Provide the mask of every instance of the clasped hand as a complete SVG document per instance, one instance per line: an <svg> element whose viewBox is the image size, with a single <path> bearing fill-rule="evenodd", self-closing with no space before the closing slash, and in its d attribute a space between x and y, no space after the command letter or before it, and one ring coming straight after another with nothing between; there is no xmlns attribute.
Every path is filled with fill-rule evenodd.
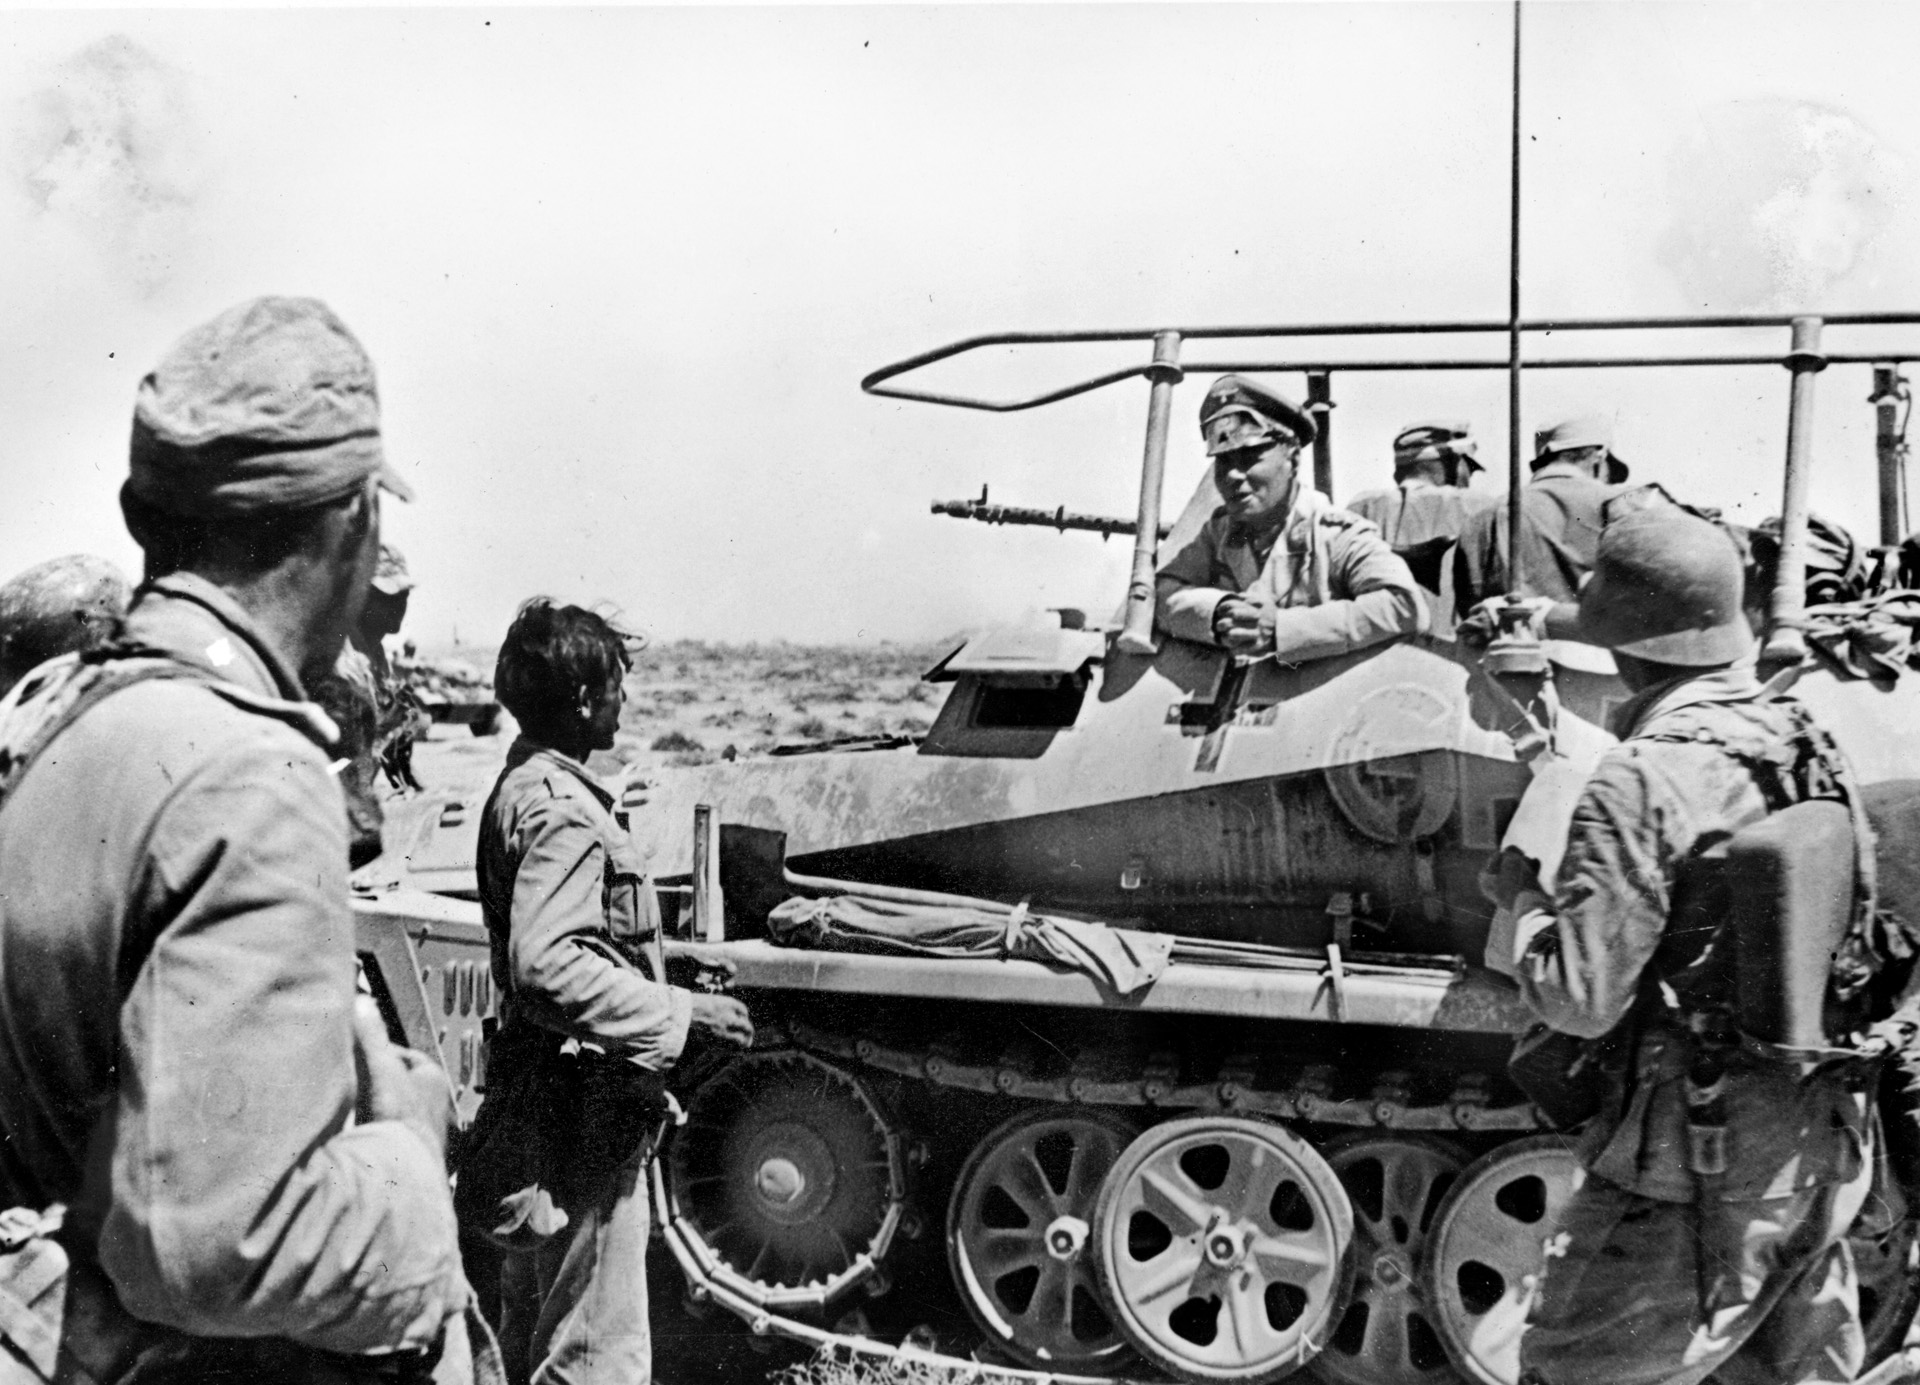
<svg viewBox="0 0 1920 1385"><path fill-rule="evenodd" d="M1239 654L1255 654L1273 650L1278 608L1270 604L1257 603L1240 596L1231 595L1222 599L1215 607L1212 624L1215 641L1222 647Z"/></svg>

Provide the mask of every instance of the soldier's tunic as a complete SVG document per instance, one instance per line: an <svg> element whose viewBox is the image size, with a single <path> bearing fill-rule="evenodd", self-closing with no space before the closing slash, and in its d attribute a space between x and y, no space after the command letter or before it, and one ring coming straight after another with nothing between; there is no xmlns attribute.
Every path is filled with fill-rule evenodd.
<svg viewBox="0 0 1920 1385"><path fill-rule="evenodd" d="M223 680L220 690L195 680L143 681L108 695L56 738L10 793L0 817L0 1189L9 1205L70 1204L65 1240L80 1272L103 1272L127 1312L199 1342L155 1347L242 1370L238 1378L304 1381L302 1354L427 1346L467 1301L444 1165L420 1137L396 1121L355 1122L355 929L348 907L343 809L325 748L328 730L290 671L236 603L211 583L177 574L146 587L128 616L128 635Z"/></svg>
<svg viewBox="0 0 1920 1385"><path fill-rule="evenodd" d="M1390 547L1402 554L1457 542L1476 516L1500 503L1502 498L1494 493L1435 483L1417 475L1388 488L1365 492L1348 501L1346 508L1375 524ZM1450 638L1455 625L1456 602L1451 554L1437 553L1438 577L1430 590L1423 584L1434 634Z"/></svg>
<svg viewBox="0 0 1920 1385"><path fill-rule="evenodd" d="M1518 594L1566 603L1577 601L1582 578L1593 570L1603 519L1603 505L1621 489L1594 479L1572 463L1553 462L1537 467L1522 494L1521 577ZM1454 582L1457 615L1463 619L1483 600L1504 594L1508 584L1507 506L1504 498L1473 517L1462 533L1455 553Z"/></svg>
<svg viewBox="0 0 1920 1385"><path fill-rule="evenodd" d="M1520 981L1529 1006L1557 1030L1606 1042L1613 1071L1608 1101L1583 1134L1582 1157L1589 1172L1561 1222L1521 1348L1522 1366L1550 1385L1689 1385L1706 1377L1777 1385L1851 1379L1863 1355L1853 1268L1843 1236L1863 1202L1871 1177L1870 1118L1840 1065L1809 1074L1748 1047L1739 1051L1728 1074L1725 1099L1730 1166L1711 1196L1723 1254L1700 1264L1685 1085L1693 1049L1684 1016L1731 1003L1733 982L1727 948L1709 946L1728 904L1710 864L1713 848L1770 811L1754 773L1723 747L1779 744L1794 731L1785 704L1761 701L1752 671L1740 668L1649 688L1616 714L1624 740L1602 758L1577 807L1553 898L1522 894L1517 946Z"/></svg>
<svg viewBox="0 0 1920 1385"><path fill-rule="evenodd" d="M1217 510L1195 537L1160 567L1157 588L1159 625L1178 639L1214 644L1213 615L1221 600L1234 595L1291 612L1276 628L1275 657L1288 664L1338 655L1427 629L1426 606L1410 571L1369 522L1337 507L1317 492L1303 490L1284 525L1269 538L1270 548L1238 531L1224 505Z"/></svg>
<svg viewBox="0 0 1920 1385"><path fill-rule="evenodd" d="M496 985L503 997L501 1028L489 1048L489 1084L499 1091L514 1086L508 1063L538 1063L541 1044L556 1048L568 1038L589 1041L657 1072L673 1066L686 1042L691 1009L689 992L656 983L590 944L589 939L643 939L658 934L659 920L652 885L605 788L584 764L523 738L516 742L482 815L477 872ZM644 1265L649 1221L644 1146L599 1186L562 1193L569 1224L536 1248L509 1254L503 1269L502 1347L517 1377L543 1385L645 1385L651 1366Z"/></svg>

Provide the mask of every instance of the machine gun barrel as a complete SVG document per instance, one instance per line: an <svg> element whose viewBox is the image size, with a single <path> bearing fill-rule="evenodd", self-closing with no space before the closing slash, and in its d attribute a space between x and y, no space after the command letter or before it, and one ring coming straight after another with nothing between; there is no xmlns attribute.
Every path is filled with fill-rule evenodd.
<svg viewBox="0 0 1920 1385"><path fill-rule="evenodd" d="M1116 534L1134 535L1138 524L1133 518L1086 514L1067 510L1064 506L1052 510L989 503L984 486L980 498L932 502L931 512L990 524L1052 527L1060 531L1075 530L1101 533L1103 538ZM1163 524L1159 528L1159 537L1165 538L1171 527Z"/></svg>

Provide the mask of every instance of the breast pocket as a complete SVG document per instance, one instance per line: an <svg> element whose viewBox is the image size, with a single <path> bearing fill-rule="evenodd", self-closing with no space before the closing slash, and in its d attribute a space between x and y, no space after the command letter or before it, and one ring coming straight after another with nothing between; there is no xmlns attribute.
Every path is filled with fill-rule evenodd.
<svg viewBox="0 0 1920 1385"><path fill-rule="evenodd" d="M646 967L656 982L663 979L659 915L655 895L642 857L625 831L614 831L606 839L606 860L603 901L609 935L623 954Z"/></svg>

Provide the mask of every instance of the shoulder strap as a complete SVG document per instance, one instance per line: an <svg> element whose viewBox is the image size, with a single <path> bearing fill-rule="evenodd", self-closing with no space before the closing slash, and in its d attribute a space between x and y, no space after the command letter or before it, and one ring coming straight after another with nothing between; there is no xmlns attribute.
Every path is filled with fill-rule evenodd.
<svg viewBox="0 0 1920 1385"><path fill-rule="evenodd" d="M191 679L212 685L216 680L207 672L156 650L130 644L113 644L85 654L64 656L37 667L0 702L0 806L30 767L60 735L106 697L136 683L165 679Z"/></svg>

